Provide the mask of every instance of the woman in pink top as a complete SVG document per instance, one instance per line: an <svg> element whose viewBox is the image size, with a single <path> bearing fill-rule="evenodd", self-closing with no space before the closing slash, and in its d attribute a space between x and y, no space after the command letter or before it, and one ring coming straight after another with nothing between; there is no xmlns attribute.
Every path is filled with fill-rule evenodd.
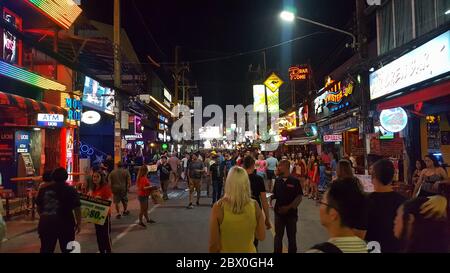
<svg viewBox="0 0 450 273"><path fill-rule="evenodd" d="M264 159L264 156L261 154L259 154L258 159L255 163L257 175L261 176L263 179L267 179L266 178L267 163Z"/></svg>

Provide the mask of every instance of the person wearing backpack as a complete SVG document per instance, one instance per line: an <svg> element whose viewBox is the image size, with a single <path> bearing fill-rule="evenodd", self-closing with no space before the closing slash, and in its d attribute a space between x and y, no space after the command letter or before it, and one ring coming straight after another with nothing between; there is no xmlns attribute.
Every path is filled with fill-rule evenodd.
<svg viewBox="0 0 450 273"><path fill-rule="evenodd" d="M348 177L343 179L339 179L332 183L320 202L320 219L321 223L326 229L329 235L330 239L326 242L314 246L306 253L368 253L367 245L365 241L355 235L352 228L357 220L362 218L366 212L366 200L356 181Z"/></svg>

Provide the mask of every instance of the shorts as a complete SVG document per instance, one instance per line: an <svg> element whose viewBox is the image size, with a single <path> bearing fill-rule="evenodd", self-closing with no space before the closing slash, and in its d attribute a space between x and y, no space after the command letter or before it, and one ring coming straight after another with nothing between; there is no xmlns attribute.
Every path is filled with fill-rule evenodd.
<svg viewBox="0 0 450 273"><path fill-rule="evenodd" d="M138 196L138 199L140 203L148 203L149 199L149 196Z"/></svg>
<svg viewBox="0 0 450 273"><path fill-rule="evenodd" d="M266 173L264 172L257 172L256 174L264 179L266 179Z"/></svg>
<svg viewBox="0 0 450 273"><path fill-rule="evenodd" d="M277 178L275 176L275 171L271 170L267 170L267 178L270 180Z"/></svg>
<svg viewBox="0 0 450 273"><path fill-rule="evenodd" d="M192 193L195 189L198 191L200 191L201 187L201 179L191 178L189 181L189 189Z"/></svg>
<svg viewBox="0 0 450 273"><path fill-rule="evenodd" d="M113 203L116 204L123 202L124 203L128 203L128 198L126 190L121 192L113 192Z"/></svg>

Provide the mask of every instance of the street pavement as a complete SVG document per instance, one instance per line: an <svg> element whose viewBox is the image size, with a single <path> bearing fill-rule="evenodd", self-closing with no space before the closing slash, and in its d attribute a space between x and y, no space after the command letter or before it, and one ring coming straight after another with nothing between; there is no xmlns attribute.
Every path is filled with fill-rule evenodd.
<svg viewBox="0 0 450 273"><path fill-rule="evenodd" d="M147 224L147 229L137 225L137 219L139 206L134 188L131 189L129 208L131 214L120 219L112 218L112 234L113 252L120 253L201 253L208 252L209 224L209 219L211 208L211 198L206 197L206 190L202 192L201 204L193 209L186 209L188 202L188 192L183 189L179 190L170 190L169 195L169 200L160 205L151 205L149 209L150 217L155 220L156 224ZM299 208L299 220L297 226L297 236L298 252L303 252L313 245L327 240L326 232L320 224L318 207L315 202L304 198ZM0 249L0 253L39 253L40 242L36 230L37 221L14 220L7 223L9 231L6 240ZM76 239L80 244L82 253L94 253L98 252L94 225L86 223L82 225L82 230ZM259 244L258 251L262 253L273 253L273 229L266 232L266 239ZM284 250L287 251L287 239L285 234L284 243ZM273 210L271 209L271 220L273 224ZM58 245L55 252L60 252ZM180 183L184 189L185 183Z"/></svg>

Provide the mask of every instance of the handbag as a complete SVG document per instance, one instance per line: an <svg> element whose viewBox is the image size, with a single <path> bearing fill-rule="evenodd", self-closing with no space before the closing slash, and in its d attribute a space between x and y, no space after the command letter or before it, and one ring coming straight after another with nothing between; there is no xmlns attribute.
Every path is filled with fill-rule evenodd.
<svg viewBox="0 0 450 273"><path fill-rule="evenodd" d="M156 190L152 190L151 193L150 193L153 204L160 204L164 203L164 200L161 193L159 189L154 189Z"/></svg>

